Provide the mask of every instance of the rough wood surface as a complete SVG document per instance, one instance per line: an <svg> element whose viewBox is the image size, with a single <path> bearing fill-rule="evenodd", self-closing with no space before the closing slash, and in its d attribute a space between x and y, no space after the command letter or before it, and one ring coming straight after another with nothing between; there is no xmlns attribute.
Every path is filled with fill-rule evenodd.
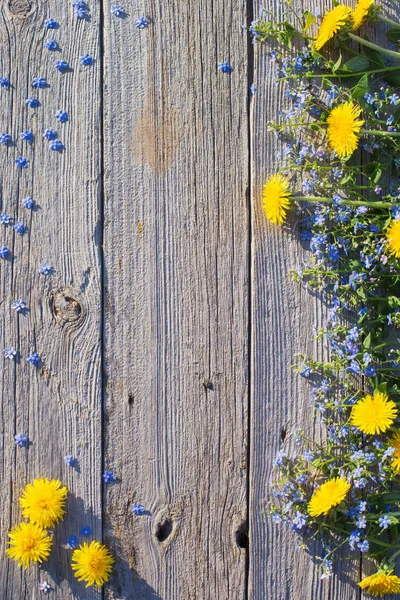
<svg viewBox="0 0 400 600"><path fill-rule="evenodd" d="M248 212L246 196L248 184L247 35L241 27L246 21L246 7L232 0L221 2L194 0L182 3L148 3L145 8L153 24L143 32L132 27L131 18L145 11L131 6L129 18L118 20L105 14L105 233L104 244L106 287L105 310L106 389L105 466L114 469L122 482L107 487L104 494L105 540L117 546L120 559L105 596L112 598L239 599L246 597L246 550L238 545L236 533L246 519L246 471L248 360ZM143 503L147 513L141 517L130 514L132 499ZM218 72L217 64L227 59L235 69L230 75Z"/></svg>
<svg viewBox="0 0 400 600"><path fill-rule="evenodd" d="M100 119L100 63L87 70L80 65L79 57L86 52L99 57L99 14L95 4L91 8L91 22L77 21L70 4L53 0L34 2L16 1L0 3L0 76L8 76L13 87L0 89L0 131L12 134L13 144L0 147L0 168L1 208L28 227L28 233L21 238L11 227L0 226L0 242L12 250L14 259L0 261L0 291L1 349L12 346L21 353L18 364L3 358L0 373L2 394L1 411L0 564L0 597L6 600L39 598L39 581L47 580L54 586L51 598L99 598L102 594L84 587L74 579L70 566L71 551L64 547L68 535L78 534L81 526L88 525L97 539L101 539L101 288L99 251ZM5 556L8 529L22 519L17 499L26 483L39 476L60 478L71 491L66 520L55 528L54 547L51 558L40 571L34 568L24 571ZM49 151L49 143L41 135L50 126L56 130L65 147L62 153ZM11 307L12 301L21 298L30 308L25 316L18 316ZM15 447L14 436L19 433L27 434L31 443L28 449ZM37 370L25 360L35 350L43 359L44 366ZM55 273L48 277L38 274L39 264L46 260L54 267ZM46 33L43 25L44 19L50 16L60 22L60 28ZM36 91L31 87L33 77L44 76L50 87ZM50 52L43 47L44 40L51 37L59 41L60 52ZM61 57L71 65L71 71L61 75L53 66ZM17 170L13 160L21 154L30 160L28 169ZM40 208L33 212L23 207L22 200L31 195ZM70 121L62 125L56 121L55 114L60 108L68 111ZM35 139L32 145L18 138L23 129L32 129ZM30 95L39 97L40 107L33 109L25 106L25 99ZM77 468L66 467L64 455L77 456Z"/></svg>

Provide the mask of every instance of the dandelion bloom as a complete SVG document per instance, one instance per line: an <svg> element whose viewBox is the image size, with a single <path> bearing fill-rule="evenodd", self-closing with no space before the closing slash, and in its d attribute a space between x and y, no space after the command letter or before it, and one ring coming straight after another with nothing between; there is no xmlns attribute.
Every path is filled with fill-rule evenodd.
<svg viewBox="0 0 400 600"><path fill-rule="evenodd" d="M23 566L26 570L31 562L41 562L47 559L50 553L52 543L52 539L42 527L33 523L27 523L23 522L19 525L14 526L9 533L10 541L9 543L11 547L6 550L7 555L18 562L18 566Z"/></svg>
<svg viewBox="0 0 400 600"><path fill-rule="evenodd" d="M358 119L362 109L351 101L342 104L332 109L327 119L328 126L327 131L328 140L330 148L335 151L339 157L346 157L350 155L357 149L359 141L358 134L365 121Z"/></svg>
<svg viewBox="0 0 400 600"><path fill-rule="evenodd" d="M61 482L57 480L49 480L45 478L35 479L33 484L28 484L23 491L20 500L20 504L23 516L43 527L51 527L58 521L63 518L65 512L64 508L67 491L67 487L61 487Z"/></svg>
<svg viewBox="0 0 400 600"><path fill-rule="evenodd" d="M290 205L289 195L290 197L289 183L281 174L277 174L271 176L266 183L263 190L263 206L265 214L268 220L275 224L282 225L286 216L286 211Z"/></svg>
<svg viewBox="0 0 400 600"><path fill-rule="evenodd" d="M89 546L86 542L73 552L72 559L72 568L75 572L75 576L80 581L85 581L88 587L94 584L101 586L108 581L114 561L113 557L105 546L96 541L92 541Z"/></svg>
<svg viewBox="0 0 400 600"><path fill-rule="evenodd" d="M400 472L400 431L397 431L394 435L390 440L390 444L395 450L393 457L392 468L398 472Z"/></svg>
<svg viewBox="0 0 400 600"><path fill-rule="evenodd" d="M368 14L369 9L374 2L374 0L358 0L356 6L351 15L352 25L352 30L357 30L361 26L365 19Z"/></svg>
<svg viewBox="0 0 400 600"><path fill-rule="evenodd" d="M344 499L351 486L344 478L338 477L327 481L318 488L314 493L308 505L308 513L312 516L326 515L331 508L340 504Z"/></svg>
<svg viewBox="0 0 400 600"><path fill-rule="evenodd" d="M349 7L340 4L328 12L327 12L320 26L317 37L314 43L315 50L320 50L346 23L349 19L352 11Z"/></svg>
<svg viewBox="0 0 400 600"><path fill-rule="evenodd" d="M396 258L400 258L400 220L396 220L391 223L386 232L386 237L388 241L388 248L391 253L395 255Z"/></svg>
<svg viewBox="0 0 400 600"><path fill-rule="evenodd" d="M393 423L397 417L398 411L394 402L390 400L386 394L375 391L373 397L369 394L362 398L353 406L351 414L351 423L364 433L373 435L387 430Z"/></svg>
<svg viewBox="0 0 400 600"><path fill-rule="evenodd" d="M383 596L387 594L400 593L400 578L392 574L393 570L389 571L380 571L363 579L358 585L368 593L374 596Z"/></svg>

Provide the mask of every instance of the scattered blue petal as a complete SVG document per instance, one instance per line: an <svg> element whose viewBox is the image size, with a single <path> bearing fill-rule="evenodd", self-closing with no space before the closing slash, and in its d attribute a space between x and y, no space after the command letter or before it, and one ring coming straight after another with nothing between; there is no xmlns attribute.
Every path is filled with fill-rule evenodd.
<svg viewBox="0 0 400 600"><path fill-rule="evenodd" d="M111 12L114 16L119 17L123 17L125 14L124 8L120 5L112 5L111 8Z"/></svg>
<svg viewBox="0 0 400 600"><path fill-rule="evenodd" d="M67 112L60 109L55 115L57 120L61 123L67 122L68 120L68 116Z"/></svg>
<svg viewBox="0 0 400 600"><path fill-rule="evenodd" d="M50 141L54 139L58 136L53 128L47 128L44 133L43 136L44 137Z"/></svg>
<svg viewBox="0 0 400 600"><path fill-rule="evenodd" d="M221 72L225 73L229 73L233 71L233 67L226 61L219 63L218 67Z"/></svg>
<svg viewBox="0 0 400 600"><path fill-rule="evenodd" d="M92 530L88 527L87 526L83 526L82 528L81 526L80 534L83 536L87 537L91 535L92 534Z"/></svg>
<svg viewBox="0 0 400 600"><path fill-rule="evenodd" d="M57 21L56 21L51 18L49 18L44 21L45 27L47 29L54 29L58 28L59 25Z"/></svg>
<svg viewBox="0 0 400 600"><path fill-rule="evenodd" d="M28 165L28 159L21 156L15 160L15 161L17 168L26 168Z"/></svg>
<svg viewBox="0 0 400 600"><path fill-rule="evenodd" d="M115 477L113 472L112 471L108 471L106 470L103 474L102 476L105 483L107 484L115 481Z"/></svg>
<svg viewBox="0 0 400 600"><path fill-rule="evenodd" d="M4 133L0 133L0 143L4 145L7 145L11 140L12 139L10 134Z"/></svg>
<svg viewBox="0 0 400 600"><path fill-rule="evenodd" d="M35 204L34 200L30 197L28 197L24 199L23 202L22 201L24 207L28 209L33 209Z"/></svg>
<svg viewBox="0 0 400 600"><path fill-rule="evenodd" d="M57 139L50 142L49 148L54 151L61 151L64 147L61 141Z"/></svg>
<svg viewBox="0 0 400 600"><path fill-rule="evenodd" d="M150 23L150 19L147 18L142 16L137 19L135 23L135 26L140 29L144 29L148 27Z"/></svg>
<svg viewBox="0 0 400 600"><path fill-rule="evenodd" d="M144 513L145 509L143 505L137 502L136 502L132 504L131 512L136 515L141 515Z"/></svg>
<svg viewBox="0 0 400 600"><path fill-rule="evenodd" d="M10 250L7 247L3 246L0 249L0 256L2 259L6 259L9 255L10 254Z"/></svg>
<svg viewBox="0 0 400 600"><path fill-rule="evenodd" d="M30 96L25 100L25 104L27 105L31 108L35 108L39 106L40 104L38 100L32 96Z"/></svg>
<svg viewBox="0 0 400 600"><path fill-rule="evenodd" d="M20 447L27 447L28 445L28 438L27 436L20 433L15 436L15 445L19 446Z"/></svg>
<svg viewBox="0 0 400 600"><path fill-rule="evenodd" d="M69 66L67 62L63 60L57 60L54 66L54 68L58 70L61 73L63 73L68 70Z"/></svg>
<svg viewBox="0 0 400 600"><path fill-rule="evenodd" d="M40 89L42 89L47 86L47 83L45 78L43 77L35 77L32 82L32 87Z"/></svg>
<svg viewBox="0 0 400 600"><path fill-rule="evenodd" d="M33 132L30 130L24 130L20 135L21 140L26 141L32 141L33 139Z"/></svg>
<svg viewBox="0 0 400 600"><path fill-rule="evenodd" d="M19 221L17 221L13 227L17 234L24 235L25 231L26 233L25 227L23 223Z"/></svg>
<svg viewBox="0 0 400 600"><path fill-rule="evenodd" d="M57 50L58 46L57 42L53 39L49 39L45 41L44 45L46 49L53 51L53 50Z"/></svg>
<svg viewBox="0 0 400 600"><path fill-rule="evenodd" d="M72 467L73 467L75 462L75 458L71 455L68 455L64 457L65 463L66 461L67 466Z"/></svg>
<svg viewBox="0 0 400 600"><path fill-rule="evenodd" d="M19 299L14 301L13 300L12 307L17 313L22 313L26 311L27 307L26 303L23 300Z"/></svg>
<svg viewBox="0 0 400 600"><path fill-rule="evenodd" d="M90 66L92 65L94 61L92 56L87 53L80 57L80 61L82 65L86 66Z"/></svg>
<svg viewBox="0 0 400 600"><path fill-rule="evenodd" d="M79 539L77 536L73 535L73 536L67 538L67 544L68 548L72 549L76 549L77 548L79 543Z"/></svg>
<svg viewBox="0 0 400 600"><path fill-rule="evenodd" d="M4 349L3 354L4 354L4 358L11 360L12 360L16 359L17 355L17 351L11 346L11 347Z"/></svg>
<svg viewBox="0 0 400 600"><path fill-rule="evenodd" d="M10 86L10 84L8 78L4 77L0 77L0 87L5 88L9 88Z"/></svg>
<svg viewBox="0 0 400 600"><path fill-rule="evenodd" d="M38 366L41 362L41 359L37 352L33 352L35 353L31 353L29 357L27 357L27 361L34 366Z"/></svg>

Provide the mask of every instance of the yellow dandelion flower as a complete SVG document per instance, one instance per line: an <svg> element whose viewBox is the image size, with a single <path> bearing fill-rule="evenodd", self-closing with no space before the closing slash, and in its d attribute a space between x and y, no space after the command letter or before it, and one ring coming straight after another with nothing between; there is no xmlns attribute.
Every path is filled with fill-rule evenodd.
<svg viewBox="0 0 400 600"><path fill-rule="evenodd" d="M400 578L392 574L393 570L389 571L380 571L363 579L358 585L368 593L374 596L383 596L387 594L400 593Z"/></svg>
<svg viewBox="0 0 400 600"><path fill-rule="evenodd" d="M371 435L386 431L393 423L397 416L398 411L394 402L390 400L386 394L375 391L373 397L369 394L362 398L353 406L351 414L351 423L363 432Z"/></svg>
<svg viewBox="0 0 400 600"><path fill-rule="evenodd" d="M357 149L359 141L358 134L365 121L358 119L362 109L351 101L342 104L332 109L327 119L328 126L327 131L328 142L331 149L336 151L338 156L343 158L349 156Z"/></svg>
<svg viewBox="0 0 400 600"><path fill-rule="evenodd" d="M400 258L400 220L392 221L386 232L386 237L388 241L388 245L387 246L390 252L395 255L396 258Z"/></svg>
<svg viewBox="0 0 400 600"><path fill-rule="evenodd" d="M344 499L351 486L344 478L338 477L327 481L318 488L314 493L308 505L308 513L312 516L326 515L331 508L340 504Z"/></svg>
<svg viewBox="0 0 400 600"><path fill-rule="evenodd" d="M9 533L10 541L9 543L11 547L6 550L7 555L17 561L20 567L28 568L31 562L41 562L47 559L50 553L52 543L52 539L42 527L33 523L27 523L23 522L19 525L14 526Z"/></svg>
<svg viewBox="0 0 400 600"><path fill-rule="evenodd" d="M61 487L61 482L57 480L49 480L45 478L35 479L33 484L28 484L23 491L20 500L20 504L23 516L43 527L52 527L58 521L63 518L65 512L64 508L67 491L67 487Z"/></svg>
<svg viewBox="0 0 400 600"><path fill-rule="evenodd" d="M393 457L392 467L398 472L400 472L400 431L397 431L394 435L390 440L390 444L395 450Z"/></svg>
<svg viewBox="0 0 400 600"><path fill-rule="evenodd" d="M356 6L351 15L352 25L352 30L357 30L361 26L365 19L368 14L369 9L374 2L374 0L357 0Z"/></svg>
<svg viewBox="0 0 400 600"><path fill-rule="evenodd" d="M317 37L314 43L315 50L320 50L346 23L349 19L352 11L349 7L340 4L328 12L327 12L323 19L319 29Z"/></svg>
<svg viewBox="0 0 400 600"><path fill-rule="evenodd" d="M286 216L286 211L290 205L289 195L290 197L289 183L281 174L277 174L271 176L266 183L263 190L263 206L265 214L268 220L275 224L282 225Z"/></svg>
<svg viewBox="0 0 400 600"><path fill-rule="evenodd" d="M87 583L87 587L92 586L95 582L99 587L108 581L114 561L113 557L105 546L96 541L92 541L89 546L86 542L73 552L72 559L72 568L75 572L74 574L79 580Z"/></svg>

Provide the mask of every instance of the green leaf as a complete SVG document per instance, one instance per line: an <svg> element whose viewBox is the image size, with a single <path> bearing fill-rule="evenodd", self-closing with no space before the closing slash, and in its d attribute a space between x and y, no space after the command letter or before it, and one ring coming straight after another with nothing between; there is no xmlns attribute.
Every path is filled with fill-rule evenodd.
<svg viewBox="0 0 400 600"><path fill-rule="evenodd" d="M394 86L400 86L400 68L398 72L396 71L385 73L384 76L385 81Z"/></svg>
<svg viewBox="0 0 400 600"><path fill-rule="evenodd" d="M373 391L377 391L386 394L387 392L387 382L382 382L384 383L379 384L375 390Z"/></svg>
<svg viewBox="0 0 400 600"><path fill-rule="evenodd" d="M378 51L365 46L364 45L363 50L365 55L369 60L369 61L382 68L386 66L381 55Z"/></svg>
<svg viewBox="0 0 400 600"><path fill-rule="evenodd" d="M371 346L372 339L371 335L371 331L366 337L363 342L363 346L365 349L369 349Z"/></svg>
<svg viewBox="0 0 400 600"><path fill-rule="evenodd" d="M303 16L305 17L305 24L303 29L303 33L304 35L316 20L316 17L309 11L305 11Z"/></svg>
<svg viewBox="0 0 400 600"><path fill-rule="evenodd" d="M332 68L332 72L335 73L337 71L341 64L342 60L342 56L341 53L339 57L333 66Z"/></svg>
<svg viewBox="0 0 400 600"><path fill-rule="evenodd" d="M365 94L369 92L368 74L364 74L359 80L352 93L353 98L364 98Z"/></svg>
<svg viewBox="0 0 400 600"><path fill-rule="evenodd" d="M398 43L400 40L400 26L399 24L399 28L394 28L387 31L387 36L389 40L395 43Z"/></svg>
<svg viewBox="0 0 400 600"><path fill-rule="evenodd" d="M355 56L343 65L342 69L350 72L354 72L365 71L369 68L370 62L367 57L361 56Z"/></svg>
<svg viewBox="0 0 400 600"><path fill-rule="evenodd" d="M389 296L387 299L387 301L389 305L391 308L395 308L400 306L400 298L399 298L395 296Z"/></svg>

